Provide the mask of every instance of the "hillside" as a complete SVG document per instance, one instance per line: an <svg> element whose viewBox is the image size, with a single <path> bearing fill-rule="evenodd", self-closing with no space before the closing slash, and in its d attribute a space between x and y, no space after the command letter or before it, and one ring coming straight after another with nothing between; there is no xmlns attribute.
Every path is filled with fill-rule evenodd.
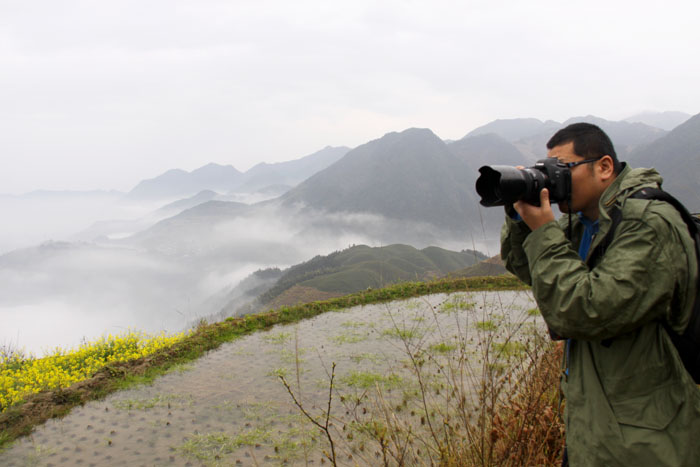
<svg viewBox="0 0 700 467"><path fill-rule="evenodd" d="M475 181L478 174L478 169L484 165L522 165L527 162L522 154L515 146L497 134L490 133L476 136L467 136L462 139L448 144L449 150L470 167L470 173Z"/></svg>
<svg viewBox="0 0 700 467"><path fill-rule="evenodd" d="M697 175L700 171L700 114L692 117L661 138L633 152L628 159L632 167L654 167L659 171L664 180L663 188L684 202L691 212L700 211L700 180Z"/></svg>
<svg viewBox="0 0 700 467"><path fill-rule="evenodd" d="M209 250L215 246L211 240L216 225L246 213L250 211L250 206L242 203L219 201L207 201L161 221L149 228L123 240L124 243L163 253L174 253L178 255L185 255L204 250Z"/></svg>
<svg viewBox="0 0 700 467"><path fill-rule="evenodd" d="M296 286L314 289L322 293L343 294L355 292L369 288L377 288L400 281L408 281L425 280L442 276L454 270L465 268L486 258L481 253L469 250L455 252L436 247L428 247L422 250L406 245L397 244L383 247L356 246L325 256L318 256L308 261L292 267L285 271L274 286L259 296L259 302L266 304L272 302L286 292Z"/></svg>
<svg viewBox="0 0 700 467"><path fill-rule="evenodd" d="M428 129L410 129L399 133L390 133L381 138L362 145L346 154L341 160L313 176L281 198L283 204L288 206L300 203L310 208L333 212L366 212L404 221L425 222L444 229L462 230L468 226L476 211L477 204L473 187L463 182L471 176L469 166L455 156L444 142Z"/></svg>
<svg viewBox="0 0 700 467"><path fill-rule="evenodd" d="M476 277L500 275L508 273L499 254L497 256L490 258L463 269L453 271L449 273L449 277Z"/></svg>
<svg viewBox="0 0 700 467"><path fill-rule="evenodd" d="M300 159L271 164L259 163L243 174L240 184L236 187L236 191L247 192L254 192L267 189L273 186L283 186L292 187L297 185L309 177L331 165L344 156L351 149L347 147L334 147L328 146L323 149Z"/></svg>

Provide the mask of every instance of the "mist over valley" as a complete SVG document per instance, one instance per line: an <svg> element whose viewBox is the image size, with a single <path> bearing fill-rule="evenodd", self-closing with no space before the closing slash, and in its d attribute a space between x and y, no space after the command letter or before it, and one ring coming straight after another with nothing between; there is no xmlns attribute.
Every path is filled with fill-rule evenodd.
<svg viewBox="0 0 700 467"><path fill-rule="evenodd" d="M175 169L139 183L129 192L42 192L0 197L0 207L7 225L0 234L0 343L40 354L56 346L71 347L104 334L134 329L151 333L180 331L203 317L211 319L311 297L334 296L362 287L376 287L400 280L423 280L467 268L497 254L502 210L481 208L474 186L481 164L529 165L545 154L544 143L563 123L530 119L498 120L470 132L460 140L444 141L430 130L413 128L392 132L352 149L328 147L306 157L283 163L257 165L245 172L213 162L191 172ZM695 116L671 129L658 128L638 121L612 122L585 116L570 121L593 121L609 132L622 158L634 166L652 165L668 176L666 188L698 211L699 179L678 167L700 164L700 116ZM257 298L272 289L283 291L266 301ZM314 271L301 280L296 270Z"/></svg>

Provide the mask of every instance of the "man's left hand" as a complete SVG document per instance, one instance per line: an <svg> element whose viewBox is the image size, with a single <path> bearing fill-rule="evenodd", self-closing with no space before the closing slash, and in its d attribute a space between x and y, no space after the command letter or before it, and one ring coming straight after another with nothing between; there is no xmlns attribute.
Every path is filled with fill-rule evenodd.
<svg viewBox="0 0 700 467"><path fill-rule="evenodd" d="M516 211L532 231L550 222L556 220L550 204L548 190L545 188L540 191L540 206L536 206L522 201L517 201L513 206Z"/></svg>

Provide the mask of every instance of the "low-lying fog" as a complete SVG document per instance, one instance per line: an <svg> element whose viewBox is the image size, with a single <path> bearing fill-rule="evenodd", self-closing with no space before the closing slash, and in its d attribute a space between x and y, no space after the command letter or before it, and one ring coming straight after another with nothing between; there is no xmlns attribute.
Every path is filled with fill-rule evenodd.
<svg viewBox="0 0 700 467"><path fill-rule="evenodd" d="M284 209L273 203L251 209L244 205L236 206L232 213L226 214L229 204L211 205L217 209L191 210L158 223L152 206L126 205L116 196L102 196L89 199L55 199L45 204L46 212L38 208L41 203L14 200L11 228L3 234L1 245L5 252L0 258L0 344L41 355L57 346L67 348L79 345L82 339L93 340L107 333L120 333L130 329L154 333L161 331L177 332L201 317L218 312L221 303L211 297L223 296L253 271L269 267L286 267L357 244L380 246L401 242L420 248L430 245L456 250L475 248L488 254L495 254L497 238L485 243L480 226L461 238L446 238L431 226L386 219L371 214L330 214L306 210L301 207ZM17 206L33 207L23 211Z"/></svg>

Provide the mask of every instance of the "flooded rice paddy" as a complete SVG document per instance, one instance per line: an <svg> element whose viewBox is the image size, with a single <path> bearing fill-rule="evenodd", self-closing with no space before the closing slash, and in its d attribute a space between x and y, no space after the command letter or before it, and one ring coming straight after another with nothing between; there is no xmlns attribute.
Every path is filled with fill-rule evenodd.
<svg viewBox="0 0 700 467"><path fill-rule="evenodd" d="M92 466L113 465L146 466L177 465L329 465L330 447L327 436L302 413L282 381L282 376L304 411L324 426L331 393L330 416L327 421L339 465L374 465L383 463L379 429L393 421L408 426L417 434L428 425L442 401L449 401L449 385L478 386L484 345L510 356L542 325L530 293L523 291L439 294L385 304L367 305L324 314L295 324L280 326L227 343L206 356L157 379L152 385L135 387L74 409L68 416L47 422L0 454L1 466ZM457 373L447 370L460 355L468 355ZM430 403L426 402L425 393L431 393ZM424 368L421 379L415 377ZM333 391L328 388L332 377Z"/></svg>

